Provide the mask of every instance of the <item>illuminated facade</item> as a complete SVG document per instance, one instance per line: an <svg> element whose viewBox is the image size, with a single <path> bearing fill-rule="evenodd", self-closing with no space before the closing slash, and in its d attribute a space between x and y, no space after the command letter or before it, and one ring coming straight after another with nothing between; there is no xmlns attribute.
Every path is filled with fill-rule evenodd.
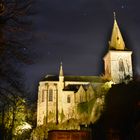
<svg viewBox="0 0 140 140"><path fill-rule="evenodd" d="M37 114L37 126L45 124L43 123L53 122L57 124L70 119L74 118L78 119L78 115L77 108L78 104L84 102L89 101L94 98L96 98L95 90L97 94L97 88L104 84L105 83L101 77L97 76L65 76L63 72L63 68L61 63L60 67L60 71L58 76L47 75L39 84L38 93ZM106 77L111 80L115 83L119 83L125 80L129 80L131 79L133 74L132 69L132 62L131 57L132 51L128 51L125 47L125 43L124 42L120 31L115 17L114 20L114 24L110 43L109 44L109 50L107 54L105 55L104 59L105 73L105 77Z"/></svg>
<svg viewBox="0 0 140 140"><path fill-rule="evenodd" d="M60 72L59 76L54 76L48 75L40 82L38 94L37 123L39 125L41 125L46 122L52 122L59 123L68 120L72 118L77 118L78 120L77 110L77 106L79 103L88 101L93 98L95 98L95 94L94 87L98 86L103 84L102 80L100 77L94 76L64 76L63 74L62 63L60 67Z"/></svg>

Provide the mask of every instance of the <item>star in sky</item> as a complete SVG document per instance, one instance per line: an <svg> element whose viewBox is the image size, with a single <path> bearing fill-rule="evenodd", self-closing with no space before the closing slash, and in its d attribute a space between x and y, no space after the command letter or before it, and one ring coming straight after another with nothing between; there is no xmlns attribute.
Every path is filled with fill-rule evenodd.
<svg viewBox="0 0 140 140"><path fill-rule="evenodd" d="M52 54L51 53L49 50L47 53L48 56Z"/></svg>

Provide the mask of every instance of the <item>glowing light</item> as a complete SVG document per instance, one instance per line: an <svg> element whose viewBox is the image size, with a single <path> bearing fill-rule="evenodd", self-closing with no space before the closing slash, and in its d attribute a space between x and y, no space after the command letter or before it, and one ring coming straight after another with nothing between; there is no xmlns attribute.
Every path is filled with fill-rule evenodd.
<svg viewBox="0 0 140 140"><path fill-rule="evenodd" d="M24 123L16 128L15 135L21 134L26 130L32 129L32 127L29 123L25 122Z"/></svg>

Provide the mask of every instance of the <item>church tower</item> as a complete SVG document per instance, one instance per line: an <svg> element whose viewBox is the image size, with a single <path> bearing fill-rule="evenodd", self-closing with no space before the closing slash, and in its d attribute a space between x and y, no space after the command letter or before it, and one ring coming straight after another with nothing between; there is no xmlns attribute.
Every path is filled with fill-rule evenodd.
<svg viewBox="0 0 140 140"><path fill-rule="evenodd" d="M132 66L132 59L131 54L132 56L132 51L127 50L125 46L125 43L122 36L117 22L115 12L114 14L114 23L112 32L111 39L109 42L109 50L108 52L103 59L104 59L105 73L105 77L111 80L115 83L122 83L120 82L131 80L133 75Z"/></svg>

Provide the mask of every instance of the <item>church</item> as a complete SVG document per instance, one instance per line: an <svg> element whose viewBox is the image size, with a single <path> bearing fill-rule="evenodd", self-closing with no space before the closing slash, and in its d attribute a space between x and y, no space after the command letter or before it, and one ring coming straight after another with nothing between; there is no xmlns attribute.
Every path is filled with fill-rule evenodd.
<svg viewBox="0 0 140 140"><path fill-rule="evenodd" d="M39 83L38 91L37 112L37 126L44 125L42 124L52 122L58 124L71 119L78 119L80 117L78 113L77 106L81 103L90 102L91 99L97 98L98 90L107 80L110 81L115 84L120 83L126 80L131 80L133 76L132 63L132 51L128 50L126 47L116 19L116 16L114 14L114 24L113 26L111 38L109 42L108 51L104 57L103 59L104 61L104 78L100 76L77 76L65 75L62 64L61 62L59 73L58 75L46 75Z"/></svg>

